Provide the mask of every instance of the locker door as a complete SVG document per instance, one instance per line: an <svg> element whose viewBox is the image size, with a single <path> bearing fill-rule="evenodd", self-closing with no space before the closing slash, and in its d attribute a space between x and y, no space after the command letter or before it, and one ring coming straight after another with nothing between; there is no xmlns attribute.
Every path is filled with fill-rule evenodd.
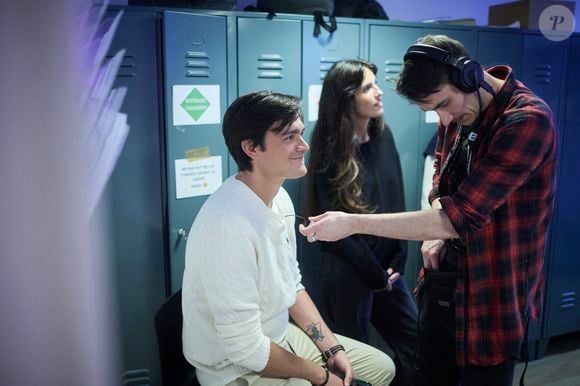
<svg viewBox="0 0 580 386"><path fill-rule="evenodd" d="M510 31L480 31L478 39L479 39L478 52L476 57L481 64L485 67L502 64L503 65L509 65L513 70L517 79L521 74L521 65L523 46L523 35L518 31L514 32Z"/></svg>
<svg viewBox="0 0 580 386"><path fill-rule="evenodd" d="M378 25L369 25L369 35L368 44L369 60L377 66L379 71L376 82L383 91L384 118L392 130L400 156L403 173L406 207L408 211L418 208L419 198L417 194L418 157L423 151L419 147L420 109L397 94L395 90L395 83L403 62L403 57L408 47L416 42L423 32L421 28Z"/></svg>
<svg viewBox="0 0 580 386"><path fill-rule="evenodd" d="M376 24L370 24L368 34L368 44L369 60L378 66L377 83L383 91L384 118L392 130L400 158L402 168L406 207L407 211L418 209L420 197L417 193L420 182L418 178L420 167L422 171L423 160L419 163L423 149L419 147L419 135L421 110L417 107L398 95L395 90L396 79L400 72L406 50L411 45L423 34L422 28L392 26ZM407 285L413 288L419 266L419 244L415 242L408 242L407 261L405 280Z"/></svg>
<svg viewBox="0 0 580 386"><path fill-rule="evenodd" d="M300 20L261 19L239 17L238 22L238 95L243 95L253 91L264 90L270 90L286 94L300 96L301 63L300 56L301 33Z"/></svg>
<svg viewBox="0 0 580 386"><path fill-rule="evenodd" d="M340 60L361 57L362 22L341 21L337 22L337 29L332 35L323 30L317 38L313 36L314 22L304 20L303 25L302 63L303 73L302 84L304 108L305 132L304 137L309 143L312 131L317 119L319 97L324 77L332 64ZM298 236L298 255L303 278L303 282L308 289L310 295L321 311L324 306L322 299L319 276L321 260L320 243L308 243L304 237ZM306 187L305 178L298 180L300 196L294 201L298 203L296 210L298 214L301 200L304 196Z"/></svg>
<svg viewBox="0 0 580 386"><path fill-rule="evenodd" d="M302 86L304 95L305 121L305 126L307 127L306 138L310 139L311 131L317 119L317 100L310 100L310 96L309 91L312 91L312 96L316 96L316 91L320 88L327 72L334 63L341 60L361 57L362 41L362 27L361 23L351 22L338 22L336 31L331 35L323 29L321 33L317 38L312 35L314 26L314 22L310 21L303 21L302 67L303 69ZM312 107L309 112L308 106ZM310 86L314 86L313 90Z"/></svg>
<svg viewBox="0 0 580 386"><path fill-rule="evenodd" d="M139 379L142 385L156 385L161 383L161 378L153 317L165 299L164 257L165 253L163 225L162 170L160 100L161 92L158 81L157 32L158 16L153 12L124 12L109 53L113 54L125 47L126 52L115 82L115 87L127 87L127 94L120 111L126 113L130 129L129 134L105 193L110 206L110 245L111 265L114 269L121 343L123 356L122 360L123 380L128 384Z"/></svg>
<svg viewBox="0 0 580 386"><path fill-rule="evenodd" d="M164 41L165 49L164 66L165 70L167 190L171 285L173 293L181 287L184 264L185 242L192 223L198 211L208 195L227 175L228 152L221 131L221 118L227 106L226 16L201 15L171 12L164 12Z"/></svg>
<svg viewBox="0 0 580 386"><path fill-rule="evenodd" d="M238 21L238 95L242 95L253 91L268 90L301 97L301 20L295 20L246 18L240 17ZM297 199L299 195L299 180L286 180L284 186L290 195L296 208L300 207Z"/></svg>
<svg viewBox="0 0 580 386"><path fill-rule="evenodd" d="M561 80L564 64L564 58L567 42L553 42L538 34L539 35L525 35L524 40L522 66L522 74L521 79L531 90L547 102L554 114L558 114L560 102L561 84Z"/></svg>
<svg viewBox="0 0 580 386"><path fill-rule="evenodd" d="M302 48L302 64L303 72L302 83L304 110L304 123L306 128L304 137L309 143L312 131L317 119L319 96L324 77L331 66L336 62L340 60L360 57L362 25L356 22L338 22L336 31L331 35L324 29L317 38L313 36L314 22L304 20L302 28L303 41ZM295 199L297 212L301 203L299 199Z"/></svg>
<svg viewBox="0 0 580 386"><path fill-rule="evenodd" d="M578 145L580 141L580 88L580 36L575 36L571 40L568 72L568 78L566 82L567 95L563 128L560 140L561 151L557 193L556 213L552 222L552 235L550 259L548 266L548 273L544 327L544 335L553 336L580 330L580 282L577 277L580 270L580 259L577 249L578 231L580 227L580 221L578 217L580 210L580 183L580 174L577 161Z"/></svg>
<svg viewBox="0 0 580 386"><path fill-rule="evenodd" d="M553 42L548 40L543 36L539 34L529 35L524 35L523 42L521 80L528 87L547 102L556 117L556 122L558 122L559 101L561 92L561 79L564 62L565 48L566 42ZM547 340L541 340L541 327L539 323L535 322L531 322L529 327L528 338L529 341L538 341L537 356L542 356ZM559 125L557 125L559 133L561 131ZM546 253L546 260L550 255Z"/></svg>

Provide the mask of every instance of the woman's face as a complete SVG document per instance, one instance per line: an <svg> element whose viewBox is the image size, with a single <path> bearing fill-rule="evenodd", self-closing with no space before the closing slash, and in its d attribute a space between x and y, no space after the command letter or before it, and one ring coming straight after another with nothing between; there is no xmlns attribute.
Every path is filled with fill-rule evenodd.
<svg viewBox="0 0 580 386"><path fill-rule="evenodd" d="M383 105L381 99L383 93L376 83L376 78L372 71L365 67L364 72L364 77L362 82L355 94L355 113L358 118L369 119L379 117L383 114Z"/></svg>

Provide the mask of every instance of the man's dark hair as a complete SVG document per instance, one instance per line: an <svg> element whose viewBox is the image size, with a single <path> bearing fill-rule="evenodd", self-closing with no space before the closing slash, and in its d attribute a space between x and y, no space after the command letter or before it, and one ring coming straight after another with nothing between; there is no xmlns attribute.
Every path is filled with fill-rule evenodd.
<svg viewBox="0 0 580 386"><path fill-rule="evenodd" d="M226 144L230 153L236 162L240 171L252 171L251 160L243 150L241 145L244 140L250 140L254 146L264 148L264 138L267 131L279 133L301 116L301 102L298 97L265 91L260 91L238 97L229 107L224 115L223 124L223 133Z"/></svg>
<svg viewBox="0 0 580 386"><path fill-rule="evenodd" d="M450 64L446 64L436 59L421 55L411 55L404 63L403 68L398 78L396 88L398 93L413 102L424 102L428 96L439 91L446 84L451 83L450 75L453 68ZM445 35L427 35L418 39L417 43L431 45L448 51L454 60L464 57L470 57L468 52L462 43Z"/></svg>

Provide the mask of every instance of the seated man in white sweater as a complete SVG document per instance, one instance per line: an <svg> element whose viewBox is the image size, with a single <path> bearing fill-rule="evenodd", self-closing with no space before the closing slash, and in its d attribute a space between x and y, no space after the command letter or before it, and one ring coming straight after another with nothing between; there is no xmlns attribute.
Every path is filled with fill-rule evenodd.
<svg viewBox="0 0 580 386"><path fill-rule="evenodd" d="M197 216L189 234L186 247L186 259L183 283L183 348L186 359L195 366L199 382L204 386L243 385L350 385L352 377L366 380L374 386L388 385L395 374L394 364L386 354L365 344L332 333L327 326L301 283L301 277L296 257L295 220L293 204L281 184L287 179L300 178L306 174L304 156L309 147L302 137L304 126L300 118L301 106L299 98L270 92L258 92L239 97L226 111L223 122L223 134L229 150L240 171L225 181L219 189L209 197Z"/></svg>

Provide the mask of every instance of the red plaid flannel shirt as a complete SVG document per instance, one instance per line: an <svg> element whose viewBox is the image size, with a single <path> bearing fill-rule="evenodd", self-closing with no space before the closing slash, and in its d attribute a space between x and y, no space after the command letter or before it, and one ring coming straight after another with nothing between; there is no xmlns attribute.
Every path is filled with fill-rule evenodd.
<svg viewBox="0 0 580 386"><path fill-rule="evenodd" d="M458 364L485 366L498 364L511 355L519 356L524 330L524 322L527 317L538 318L541 309L543 293L543 262L549 221L552 215L555 184L556 134L552 114L548 106L520 82L514 79L511 68L497 65L486 72L507 82L483 114L470 172L453 195L439 197L439 169L441 160L445 160L455 138L457 130L456 124L439 128L433 189L430 195L430 201L438 197L444 210L465 246L466 254L459 257L456 296L456 352Z"/></svg>

